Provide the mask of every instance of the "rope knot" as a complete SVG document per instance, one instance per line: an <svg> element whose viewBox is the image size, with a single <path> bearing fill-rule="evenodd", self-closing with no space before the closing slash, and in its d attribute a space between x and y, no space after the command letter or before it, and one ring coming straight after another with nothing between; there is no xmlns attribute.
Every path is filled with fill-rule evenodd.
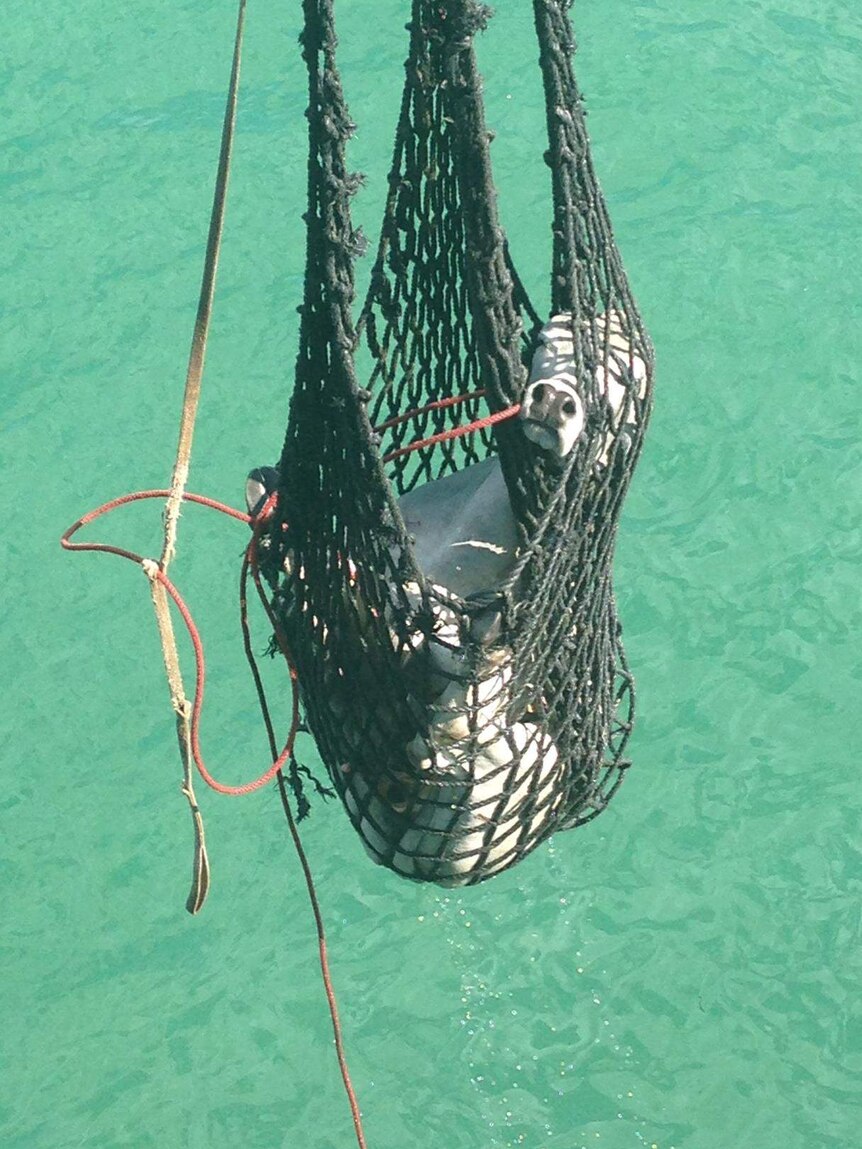
<svg viewBox="0 0 862 1149"><path fill-rule="evenodd" d="M151 583L155 583L159 576L161 568L156 560L148 558L141 558L140 565L143 571Z"/></svg>

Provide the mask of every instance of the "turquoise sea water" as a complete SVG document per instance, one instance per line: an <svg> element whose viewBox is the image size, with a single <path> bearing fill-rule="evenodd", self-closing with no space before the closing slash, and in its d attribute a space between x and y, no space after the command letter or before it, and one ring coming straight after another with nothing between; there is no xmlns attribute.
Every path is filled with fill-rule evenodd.
<svg viewBox="0 0 862 1149"><path fill-rule="evenodd" d="M489 884L457 894L409 884L371 865L339 807L316 807L304 833L323 904L350 1059L371 1149L642 1149L852 1149L862 1120L859 584L862 11L855 0L578 1L575 13L595 157L624 257L658 351L656 414L622 522L617 587L641 703L630 777L600 820L556 840ZM133 1L121 7L47 0L8 21L0 63L0 437L4 606L0 882L0 1144L18 1149L173 1147L184 1149L327 1149L353 1144L317 968L312 919L274 790L234 801L201 791L213 867L213 894L198 919L185 914L192 841L146 583L131 564L59 552L58 534L81 513L112 495L168 481L206 232L234 20L233 3ZM296 43L299 5L251 4L233 184L191 488L237 503L247 467L276 458L287 414L303 268L304 74ZM211 664L204 747L218 776L240 782L263 769L267 754L236 629L235 591L243 529L189 510L174 572L204 628ZM529 290L543 299L547 260L547 183L529 4L504 0L481 45L504 221ZM405 49L405 0L341 0L342 69L358 133L351 161L370 176L356 213L372 237L384 187ZM158 507L129 509L91 535L152 552L158 548ZM274 666L268 678L287 720L285 677Z"/></svg>

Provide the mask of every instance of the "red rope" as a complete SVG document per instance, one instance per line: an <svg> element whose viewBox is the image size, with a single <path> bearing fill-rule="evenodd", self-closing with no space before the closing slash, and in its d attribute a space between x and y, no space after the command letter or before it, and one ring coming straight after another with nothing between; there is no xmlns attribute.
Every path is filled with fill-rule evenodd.
<svg viewBox="0 0 862 1149"><path fill-rule="evenodd" d="M184 622L193 646L196 668L196 675L190 727L192 755L200 775L211 788L222 794L238 796L253 792L265 785L274 777L288 759L292 751L299 722L297 689L295 674L291 675L293 694L293 720L287 741L282 751L268 769L253 781L239 785L230 785L217 781L206 767L200 747L199 729L205 689L206 667L203 646L199 631L184 600L171 580L160 568L156 568L154 576L163 586L175 604ZM137 492L114 499L83 516L62 535L61 544L65 550L114 554L142 566L148 561L143 556L127 549L99 542L72 542L72 537L83 527L106 514L126 504L147 499L165 499L169 493L166 489ZM244 522L252 523L251 516L210 498L186 492L183 500L206 506ZM244 566L249 562L247 554Z"/></svg>
<svg viewBox="0 0 862 1149"><path fill-rule="evenodd" d="M513 417L520 411L520 404L515 404L503 410L492 413L471 423L444 431L422 440L411 443L384 456L382 462L388 463L408 453L465 435L474 431L488 427ZM388 424L383 424L378 430L385 428ZM412 411L409 415L417 413ZM465 396L460 399L469 398Z"/></svg>
<svg viewBox="0 0 862 1149"><path fill-rule="evenodd" d="M393 417L373 429L378 433L391 428L423 414L436 410L448 408L468 401L472 399L482 398L486 395L486 391L482 389L459 396L453 396L431 402L423 406Z"/></svg>
<svg viewBox="0 0 862 1149"><path fill-rule="evenodd" d="M113 499L78 519L61 537L61 546L67 550L113 554L154 571L153 575L164 587L179 611L192 643L196 668L195 687L190 727L192 755L200 776L214 790L225 795L238 796L256 791L277 775L291 755L299 723L299 703L296 671L284 635L260 580L257 561L258 542L265 523L271 518L278 496L274 491L255 518L216 500L188 492L183 495L184 500L214 509L236 519L253 525L253 534L243 561L241 583L242 625L247 655L251 649L247 626L245 587L250 570L260 598L274 631L278 645L289 666L292 690L292 721L287 741L269 768L253 781L238 786L221 783L211 775L204 762L200 746L199 732L206 680L206 665L200 633L184 600L173 583L160 567L150 566L144 556L127 549L100 542L71 542L73 536L86 525L120 507L137 501L169 497L169 490L155 489L129 494ZM511 418L521 409L517 404L462 426L453 428L407 445L384 456L383 462L387 463L410 452L453 439ZM428 411L449 407L483 395L483 391L438 400L381 424L376 430L381 431ZM254 667L259 695L262 688Z"/></svg>
<svg viewBox="0 0 862 1149"><path fill-rule="evenodd" d="M225 795L240 796L258 790L278 774L292 753L299 722L297 675L285 637L260 580L257 561L257 547L264 525L271 518L278 496L274 491L255 518L216 500L188 492L183 495L184 500L214 509L236 519L253 525L253 534L243 561L241 583L242 625L247 655L251 649L247 626L245 585L250 571L280 649L288 664L292 690L292 719L287 741L269 768L252 782L231 786L216 780L206 767L201 750L199 733L206 678L206 665L200 633L184 600L173 583L160 567L151 566L142 555L127 549L100 542L72 542L73 536L86 525L122 506L141 500L167 498L170 492L161 488L129 494L113 499L78 519L61 537L61 546L67 550L113 554L154 571L153 575L164 587L179 611L192 643L196 668L195 686L190 727L192 755L200 776L214 790ZM460 427L456 427L410 444L384 456L383 462L387 463L410 452L461 436L513 417L521 408L517 404ZM448 407L484 395L482 391L438 400L381 424L376 430L381 431L427 411ZM259 694L263 688L255 669L255 679ZM268 711L263 716L268 722Z"/></svg>

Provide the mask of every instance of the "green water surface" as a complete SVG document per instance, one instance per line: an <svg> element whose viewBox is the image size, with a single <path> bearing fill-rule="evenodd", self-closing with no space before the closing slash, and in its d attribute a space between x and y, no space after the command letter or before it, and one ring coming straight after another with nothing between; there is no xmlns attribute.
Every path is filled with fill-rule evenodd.
<svg viewBox="0 0 862 1149"><path fill-rule="evenodd" d="M557 839L490 884L455 894L405 882L371 865L340 808L317 806L304 834L323 904L349 1056L371 1149L851 1149L862 1142L860 742L860 196L862 192L862 12L856 0L578 0L575 15L595 158L633 285L658 351L656 414L622 521L616 583L641 709L628 782L600 820ZM235 14L232 2L132 0L123 6L48 0L8 11L0 60L0 456L3 474L0 915L0 1145L13 1149L341 1149L354 1143L317 969L313 921L274 789L235 801L201 791L213 866L213 893L198 919L185 914L192 839L146 582L130 563L60 553L57 536L81 513L115 494L168 481L206 233ZM277 457L287 415L302 282L306 99L297 2L250 5L234 178L190 487L236 504L247 468ZM174 572L204 628L211 669L202 739L214 773L237 783L263 770L267 752L236 626L236 582L244 528L188 510ZM503 0L481 45L503 218L529 291L546 300L549 214L540 95L529 3ZM350 160L369 175L356 218L375 235L401 84L407 0L338 0L344 80L358 132ZM90 533L152 554L160 543L155 505L127 510ZM289 716L284 670L268 673L281 729Z"/></svg>

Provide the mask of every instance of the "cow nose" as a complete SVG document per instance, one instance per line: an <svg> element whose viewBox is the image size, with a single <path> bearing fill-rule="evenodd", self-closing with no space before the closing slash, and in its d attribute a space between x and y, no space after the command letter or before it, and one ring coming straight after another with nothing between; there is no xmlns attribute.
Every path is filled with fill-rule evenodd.
<svg viewBox="0 0 862 1149"><path fill-rule="evenodd" d="M536 381L527 387L523 400L521 418L526 421L525 432L527 437L563 457L572 450L584 427L584 413L582 404L570 386L546 379Z"/></svg>
<svg viewBox="0 0 862 1149"><path fill-rule="evenodd" d="M569 390L558 387L553 382L539 381L527 387L524 406L528 417L559 428L567 423L579 418L579 406Z"/></svg>

